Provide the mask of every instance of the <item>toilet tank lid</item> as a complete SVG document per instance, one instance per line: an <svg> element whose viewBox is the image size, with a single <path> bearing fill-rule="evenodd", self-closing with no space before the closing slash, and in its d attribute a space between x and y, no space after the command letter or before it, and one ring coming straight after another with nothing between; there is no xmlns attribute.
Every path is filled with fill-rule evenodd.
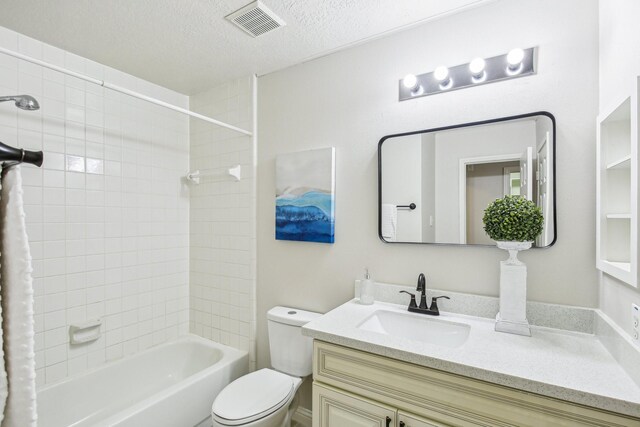
<svg viewBox="0 0 640 427"><path fill-rule="evenodd" d="M322 314L288 307L276 306L269 310L267 314L268 320L274 321L280 323L296 326L301 326L323 315Z"/></svg>

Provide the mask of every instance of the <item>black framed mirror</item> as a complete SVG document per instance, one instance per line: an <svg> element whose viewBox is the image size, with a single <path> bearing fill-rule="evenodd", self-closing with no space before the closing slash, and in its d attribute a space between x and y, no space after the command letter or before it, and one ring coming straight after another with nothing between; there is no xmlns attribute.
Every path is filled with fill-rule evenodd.
<svg viewBox="0 0 640 427"><path fill-rule="evenodd" d="M557 236L556 223L556 129L554 116L548 112L535 112L526 114L384 136L378 143L378 232L380 239L388 243L458 244L467 245L491 245L495 244L484 232L482 218L484 210L490 202L505 195L520 195L533 201L541 208L544 218L544 228L533 247L547 247L554 244Z"/></svg>

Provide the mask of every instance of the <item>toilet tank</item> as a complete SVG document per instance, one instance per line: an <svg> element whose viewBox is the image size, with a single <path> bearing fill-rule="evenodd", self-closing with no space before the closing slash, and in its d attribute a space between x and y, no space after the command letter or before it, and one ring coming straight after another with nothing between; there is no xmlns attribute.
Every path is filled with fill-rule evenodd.
<svg viewBox="0 0 640 427"><path fill-rule="evenodd" d="M269 310L267 314L268 326L268 336L270 348L271 364L274 369L293 376L304 377L312 374L312 363L313 351L312 338L303 336L300 327L312 320L318 318L322 314L286 307L277 306Z"/></svg>

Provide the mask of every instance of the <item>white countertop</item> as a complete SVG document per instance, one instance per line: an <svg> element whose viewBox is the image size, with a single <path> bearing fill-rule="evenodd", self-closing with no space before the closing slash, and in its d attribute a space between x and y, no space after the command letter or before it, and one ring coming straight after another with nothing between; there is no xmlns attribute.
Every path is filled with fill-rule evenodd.
<svg viewBox="0 0 640 427"><path fill-rule="evenodd" d="M445 347L360 329L356 327L377 310L386 310L424 318L424 314L408 313L405 306L379 302L366 306L353 300L340 306L303 327L303 334L324 341L412 363L572 402L634 416L640 416L640 388L629 376L594 335L533 326L531 338L494 331L494 321L490 319L441 312L439 319L468 324L471 328L467 341L458 348Z"/></svg>

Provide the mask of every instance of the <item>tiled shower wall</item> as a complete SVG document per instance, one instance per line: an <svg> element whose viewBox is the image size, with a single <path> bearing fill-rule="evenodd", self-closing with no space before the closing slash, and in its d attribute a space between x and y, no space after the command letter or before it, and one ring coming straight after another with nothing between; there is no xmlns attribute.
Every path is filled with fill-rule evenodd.
<svg viewBox="0 0 640 427"><path fill-rule="evenodd" d="M11 103L0 103L0 141L10 145L46 152L43 167L22 165L26 216L34 269L37 382L41 384L51 382L173 338L188 331L189 193L181 178L189 168L189 122L186 117L154 105L0 54L0 95L24 93L37 97L42 110L33 112L20 111ZM189 106L187 97L26 37L0 27L0 46L123 86L184 107ZM69 324L102 317L102 338L90 344L69 346Z"/></svg>
<svg viewBox="0 0 640 427"><path fill-rule="evenodd" d="M255 367L255 265L256 261L255 236L255 148L252 137L192 119L190 128L191 134L191 170L199 170L204 174L199 185L191 184L190 231L190 330L198 335L250 352L251 367ZM251 130L253 117L253 78L246 78L229 82L202 93L190 96L190 106L192 110L226 122L244 129ZM227 169L238 164L242 166L242 179L238 182L225 175Z"/></svg>

